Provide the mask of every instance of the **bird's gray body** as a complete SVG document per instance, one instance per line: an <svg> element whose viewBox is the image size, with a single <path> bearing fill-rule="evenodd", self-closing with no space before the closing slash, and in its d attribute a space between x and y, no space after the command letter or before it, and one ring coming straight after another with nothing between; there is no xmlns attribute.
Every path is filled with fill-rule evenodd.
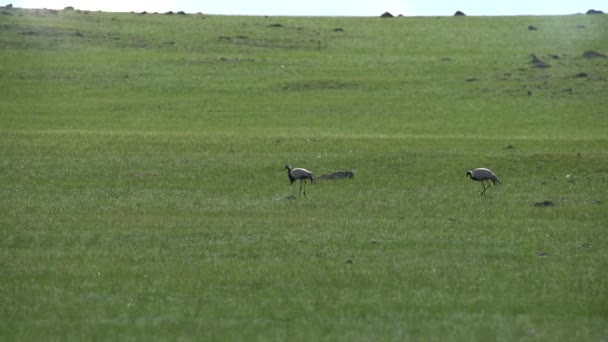
<svg viewBox="0 0 608 342"><path fill-rule="evenodd" d="M301 168L293 168L288 164L286 164L285 167L287 169L287 173L291 184L293 184L296 180L300 180L300 196L302 192L302 183L304 183L304 194L306 197L306 180L310 180L311 183L313 183L315 179L313 173L305 169Z"/></svg>
<svg viewBox="0 0 608 342"><path fill-rule="evenodd" d="M489 182L491 181L493 185L500 184L500 182L496 175L490 170L486 168L477 168L467 172L466 175L475 181L480 181L482 185L483 189L481 195L485 194L486 189L490 187ZM485 181L488 181L488 187L485 186Z"/></svg>

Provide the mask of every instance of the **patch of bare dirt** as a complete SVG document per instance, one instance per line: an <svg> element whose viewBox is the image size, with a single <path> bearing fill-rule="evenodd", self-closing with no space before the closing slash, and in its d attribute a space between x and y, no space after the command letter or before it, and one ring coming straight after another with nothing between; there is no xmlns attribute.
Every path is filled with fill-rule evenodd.
<svg viewBox="0 0 608 342"><path fill-rule="evenodd" d="M547 200L545 200L540 202L536 202L532 205L535 207L548 207L555 206L554 202Z"/></svg>
<svg viewBox="0 0 608 342"><path fill-rule="evenodd" d="M336 180L340 179L353 178L354 176L354 172L350 171L339 171L332 173L323 175L318 177L319 179L330 180Z"/></svg>

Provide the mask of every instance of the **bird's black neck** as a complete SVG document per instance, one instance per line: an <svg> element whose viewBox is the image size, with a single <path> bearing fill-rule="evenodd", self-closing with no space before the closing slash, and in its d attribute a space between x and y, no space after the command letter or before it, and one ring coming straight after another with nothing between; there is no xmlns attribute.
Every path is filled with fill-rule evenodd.
<svg viewBox="0 0 608 342"><path fill-rule="evenodd" d="M292 183L296 180L295 179L291 174L291 168L287 167L287 173L291 184Z"/></svg>

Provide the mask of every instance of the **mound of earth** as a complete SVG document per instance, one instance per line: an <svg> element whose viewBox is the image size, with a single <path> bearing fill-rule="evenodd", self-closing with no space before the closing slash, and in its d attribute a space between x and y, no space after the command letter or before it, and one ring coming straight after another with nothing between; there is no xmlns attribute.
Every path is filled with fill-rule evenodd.
<svg viewBox="0 0 608 342"><path fill-rule="evenodd" d="M606 58L606 55L603 54L598 52L589 50L590 51L585 51L582 56L585 58Z"/></svg>
<svg viewBox="0 0 608 342"><path fill-rule="evenodd" d="M340 171L329 174L325 174L321 176L317 177L320 179L330 180L334 180L348 178L353 178L354 176L354 172L350 171Z"/></svg>

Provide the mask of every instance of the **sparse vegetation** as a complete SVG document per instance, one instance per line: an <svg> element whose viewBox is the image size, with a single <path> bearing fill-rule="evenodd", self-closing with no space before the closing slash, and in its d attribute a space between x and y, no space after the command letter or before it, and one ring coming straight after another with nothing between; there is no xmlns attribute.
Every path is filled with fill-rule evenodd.
<svg viewBox="0 0 608 342"><path fill-rule="evenodd" d="M247 17L6 9L0 14L0 254L0 340L288 340L292 341L489 340L599 341L608 338L608 243L607 90L607 58L584 58L585 51L608 54L608 19L600 14L551 17L333 18ZM283 166L288 162L322 175L347 170L357 176L333 181L319 179L305 199L287 200L292 193ZM499 173L502 184L480 197L479 186L465 177L466 170L485 166ZM535 69L530 55L551 66Z"/></svg>

